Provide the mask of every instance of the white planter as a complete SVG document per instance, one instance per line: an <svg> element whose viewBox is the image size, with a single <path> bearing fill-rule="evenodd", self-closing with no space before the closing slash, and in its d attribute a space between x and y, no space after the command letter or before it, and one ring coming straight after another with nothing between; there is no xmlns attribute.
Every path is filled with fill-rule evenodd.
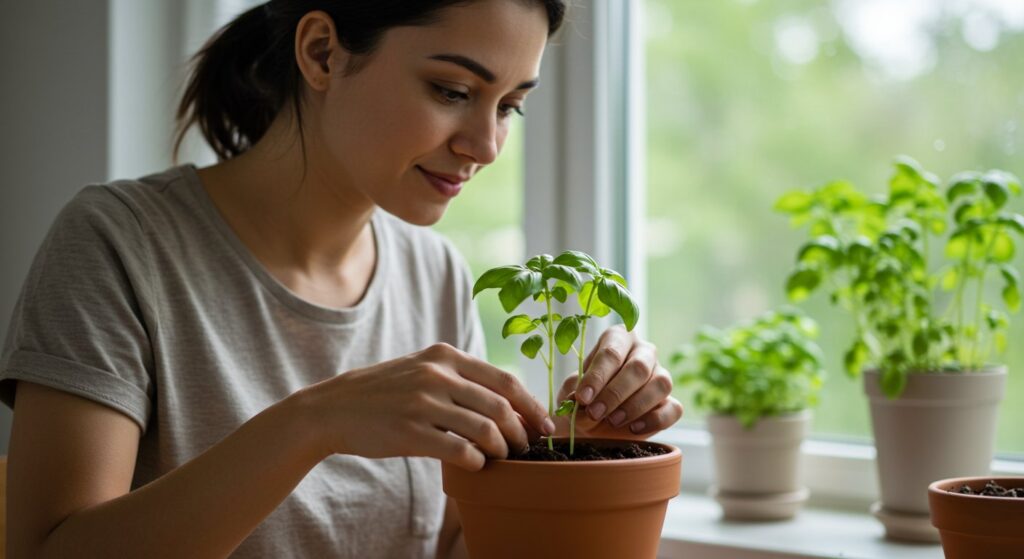
<svg viewBox="0 0 1024 559"><path fill-rule="evenodd" d="M864 373L865 390L869 398L876 449L881 501L872 505L872 513L884 524L887 538L916 541L939 542L939 533L930 523L928 501L928 485L934 481L947 478L989 475L993 452L998 407L1005 390L1006 368L1000 367L982 372L960 373L910 373L905 391L896 399L887 398L881 391L878 371L868 371Z"/></svg>
<svg viewBox="0 0 1024 559"><path fill-rule="evenodd" d="M793 414L763 418L747 429L732 415L710 415L707 420L708 429L712 436L716 478L716 484L709 492L720 504L725 518L747 520L779 520L793 517L807 499L809 492L801 483L801 468L800 447L808 432L811 415L807 409Z"/></svg>

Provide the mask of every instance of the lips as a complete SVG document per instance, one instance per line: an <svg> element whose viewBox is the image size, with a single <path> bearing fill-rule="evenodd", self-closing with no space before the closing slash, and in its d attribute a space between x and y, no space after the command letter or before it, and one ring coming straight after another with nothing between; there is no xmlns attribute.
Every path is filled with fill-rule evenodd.
<svg viewBox="0 0 1024 559"><path fill-rule="evenodd" d="M416 167L436 191L445 196L451 198L459 194L465 179L461 177L428 171L421 167Z"/></svg>

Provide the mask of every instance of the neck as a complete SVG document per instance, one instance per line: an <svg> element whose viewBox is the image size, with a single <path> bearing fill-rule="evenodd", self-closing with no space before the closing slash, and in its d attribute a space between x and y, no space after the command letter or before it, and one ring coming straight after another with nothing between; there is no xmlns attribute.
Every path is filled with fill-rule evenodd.
<svg viewBox="0 0 1024 559"><path fill-rule="evenodd" d="M337 292L339 286L348 293L343 302L359 301L353 294L361 295L372 274L376 253L369 224L375 205L364 194L332 177L332 173L313 163L319 154L309 150L307 166L297 136L279 119L255 146L241 155L198 171L204 186L216 206L239 237L272 274L295 291Z"/></svg>

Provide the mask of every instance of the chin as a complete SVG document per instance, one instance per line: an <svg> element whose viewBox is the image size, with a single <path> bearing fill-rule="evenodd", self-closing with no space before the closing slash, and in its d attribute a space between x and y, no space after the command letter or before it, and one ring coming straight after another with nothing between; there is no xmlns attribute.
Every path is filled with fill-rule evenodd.
<svg viewBox="0 0 1024 559"><path fill-rule="evenodd" d="M424 205L411 207L407 206L391 207L382 207L385 211L412 225L423 226L431 226L438 222L444 215L447 205L422 204Z"/></svg>

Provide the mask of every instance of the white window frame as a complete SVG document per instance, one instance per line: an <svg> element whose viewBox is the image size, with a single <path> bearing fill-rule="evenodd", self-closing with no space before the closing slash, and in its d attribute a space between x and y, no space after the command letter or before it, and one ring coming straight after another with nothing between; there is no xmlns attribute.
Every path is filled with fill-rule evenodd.
<svg viewBox="0 0 1024 559"><path fill-rule="evenodd" d="M641 6L636 1L590 0L574 2L566 26L547 49L541 72L541 86L530 98L525 129L525 182L524 227L527 254L556 253L569 247L589 252L602 262L611 262L626 276L643 309L646 305L645 264L641 224L645 218L644 51ZM879 498L874 446L870 445L812 439L803 445L804 480L817 503L861 507ZM685 457L682 480L684 490L703 491L713 483L710 437L704 429L689 426L671 428L655 438L680 447ZM545 402L547 389L546 373L537 363L523 359L521 364L529 389ZM992 465L994 475L1024 475L1024 461L996 459ZM601 328L595 327L588 332L588 347L592 347ZM559 376L576 369L571 363L561 363ZM647 330L642 313L639 328L641 335Z"/></svg>

